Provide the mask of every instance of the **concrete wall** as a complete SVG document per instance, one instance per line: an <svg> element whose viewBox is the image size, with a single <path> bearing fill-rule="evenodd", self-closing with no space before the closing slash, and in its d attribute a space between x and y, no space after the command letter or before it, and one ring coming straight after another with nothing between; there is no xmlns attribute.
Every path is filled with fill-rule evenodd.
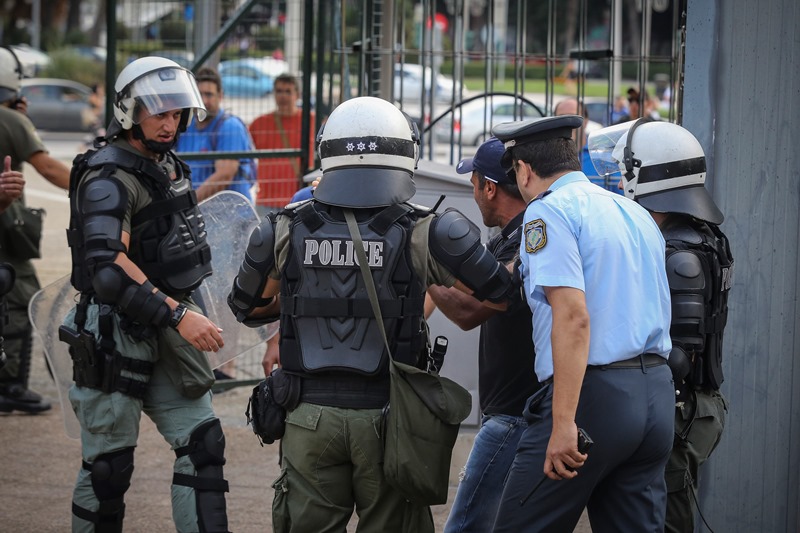
<svg viewBox="0 0 800 533"><path fill-rule="evenodd" d="M798 289L800 278L798 247L800 239L800 163L795 136L800 110L800 4L793 0L752 2L744 0L688 0L684 125L700 138L709 159L709 187L727 219L721 227L731 241L735 262L735 275L725 339L725 381L722 390L730 402L728 421L721 443L703 473L699 498L704 516L715 532L800 532L800 453L800 347Z"/></svg>

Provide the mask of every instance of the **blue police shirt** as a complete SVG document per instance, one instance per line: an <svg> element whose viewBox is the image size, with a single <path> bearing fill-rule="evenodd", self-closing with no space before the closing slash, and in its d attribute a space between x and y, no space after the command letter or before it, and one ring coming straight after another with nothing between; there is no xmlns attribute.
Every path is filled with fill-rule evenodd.
<svg viewBox="0 0 800 533"><path fill-rule="evenodd" d="M201 130L197 128L197 121L193 120L185 132L180 135L176 148L176 152L206 152L219 151L235 151L239 152L251 150L249 133L242 122L230 116L217 127L217 123L224 112L220 111L210 124ZM185 161L191 169L193 189L196 189L214 173L214 159ZM237 177L227 189L241 193L252 202L253 198L251 192L252 185ZM216 145L212 138L216 134Z"/></svg>
<svg viewBox="0 0 800 533"><path fill-rule="evenodd" d="M658 227L648 212L633 201L592 184L582 172L570 172L551 184L549 194L528 204L523 223L524 232L520 252L524 291L533 315L533 340L537 350L535 369L540 382L550 378L553 373L551 333L552 329L552 310L542 287L571 287L584 291L590 323L589 365L600 365L628 359L643 353L655 353L667 358L671 348L669 333L671 315L670 296L665 267L665 242Z"/></svg>

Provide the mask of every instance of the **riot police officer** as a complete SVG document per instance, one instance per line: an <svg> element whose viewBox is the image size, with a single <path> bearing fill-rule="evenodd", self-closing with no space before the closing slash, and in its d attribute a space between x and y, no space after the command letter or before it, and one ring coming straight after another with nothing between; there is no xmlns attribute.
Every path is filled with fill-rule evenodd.
<svg viewBox="0 0 800 533"><path fill-rule="evenodd" d="M40 413L51 409L51 403L29 387L32 362L33 331L28 315L28 304L40 286L31 258L39 257L38 242L35 230L27 246L16 230L26 227L35 228L34 224L22 225L23 215L28 214L23 188L22 164L27 161L46 179L58 187L68 188L69 168L49 155L34 126L27 116L27 100L20 96L22 65L11 48L0 47L0 163L2 167L2 193L0 197L0 206L6 211L0 215L0 262L10 263L16 271L16 282L7 297L8 321L5 333L7 364L0 372L0 412Z"/></svg>
<svg viewBox="0 0 800 533"><path fill-rule="evenodd" d="M202 314L189 295L211 272L210 253L202 218L186 167L171 150L193 116L203 117L206 113L192 73L171 61L160 57L145 57L128 64L116 79L113 118L105 140L75 160L70 181L70 223L67 236L72 255L71 284L81 293L79 302L66 318L59 337L70 344L75 383L68 394L81 427L82 462L73 496L73 531L121 532L125 510L124 496L130 484L141 413L150 417L176 454L172 487L173 517L177 531L226 532L227 526L225 495L227 483L223 478L225 437L211 406L212 371L205 351L217 351L223 344L219 328Z"/></svg>
<svg viewBox="0 0 800 533"><path fill-rule="evenodd" d="M672 302L672 321L670 332L673 346L669 358L676 390L675 431L674 444L665 472L668 493L666 523L666 532L694 531L699 467L707 460L719 442L725 425L727 404L719 389L723 381L722 362L722 340L727 318L727 302L733 276L733 260L728 239L718 227L725 218L705 188L706 164L702 146L688 130L675 124L642 119L596 132L589 141L596 164L602 167L610 162L612 170L620 169L622 176L619 186L627 197L633 199L649 211L659 226L666 241L666 266Z"/></svg>
<svg viewBox="0 0 800 533"><path fill-rule="evenodd" d="M359 97L344 102L332 112L318 138L323 177L312 199L289 205L280 213L266 217L253 233L243 262L228 300L232 310L245 325L280 319L280 375L289 376L289 401L282 400L288 411L282 445L282 473L274 484L273 523L276 531L318 531L346 527L355 506L361 531L434 531L430 508L409 503L385 481L382 471L383 446L380 431L381 413L389 398L388 353L370 304L354 246L360 232L367 261L374 283L392 356L403 363L425 367L428 341L423 309L425 290L431 284L457 287L469 294L491 301L505 300L511 285L509 272L481 245L479 228L452 208L440 214L407 202L416 193L413 177L419 154L419 138L413 123L391 103L372 97Z"/></svg>

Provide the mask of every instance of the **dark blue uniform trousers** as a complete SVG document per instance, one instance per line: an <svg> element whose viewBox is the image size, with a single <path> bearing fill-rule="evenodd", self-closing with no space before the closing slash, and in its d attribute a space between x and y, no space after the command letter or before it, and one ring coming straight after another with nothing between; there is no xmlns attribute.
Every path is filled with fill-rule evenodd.
<svg viewBox="0 0 800 533"><path fill-rule="evenodd" d="M572 532L586 507L593 532L663 532L667 497L664 470L673 443L674 423L674 390L671 372L666 364L644 369L589 367L585 375L575 422L587 432L594 442L586 461L573 479L556 481L547 479L522 503L542 477L546 451L552 428L552 384L545 386L527 401L524 414L529 425L521 438L494 525L494 532Z"/></svg>

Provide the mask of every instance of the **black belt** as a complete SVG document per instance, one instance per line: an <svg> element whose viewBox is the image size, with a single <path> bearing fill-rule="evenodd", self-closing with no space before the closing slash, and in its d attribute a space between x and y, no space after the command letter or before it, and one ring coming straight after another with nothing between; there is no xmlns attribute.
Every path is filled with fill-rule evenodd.
<svg viewBox="0 0 800 533"><path fill-rule="evenodd" d="M646 353L647 354L642 354L629 359L603 365L589 365L586 370L603 370L612 368L623 369L639 368L644 369L663 365L667 364L667 360L663 357L656 354Z"/></svg>
<svg viewBox="0 0 800 533"><path fill-rule="evenodd" d="M641 354L632 358L603 365L587 365L587 371L614 369L640 369L646 374L646 369L667 364L667 360L663 357L656 354L647 353ZM541 385L547 385L553 382L553 376L543 381Z"/></svg>

